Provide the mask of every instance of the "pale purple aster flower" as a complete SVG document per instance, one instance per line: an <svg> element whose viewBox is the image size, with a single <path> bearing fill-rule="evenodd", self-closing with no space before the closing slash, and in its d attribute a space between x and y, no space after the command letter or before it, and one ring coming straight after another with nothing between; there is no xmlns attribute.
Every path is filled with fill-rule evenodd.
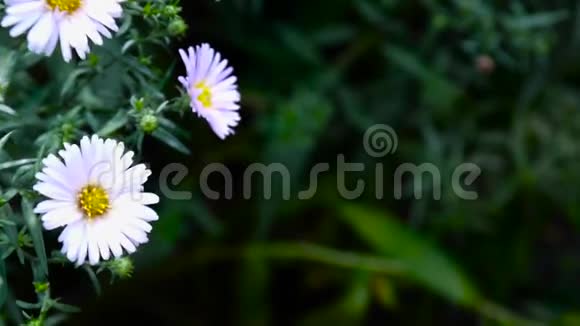
<svg viewBox="0 0 580 326"><path fill-rule="evenodd" d="M220 54L207 44L203 44L195 48L189 47L187 51L181 49L179 52L186 67L187 77L180 76L179 80L188 93L191 99L190 106L197 115L204 118L219 138L224 139L229 135L234 134L233 128L237 126L241 118L238 112L239 108L240 95L237 84L237 78L232 75L233 69L228 66L228 61L222 58Z"/></svg>

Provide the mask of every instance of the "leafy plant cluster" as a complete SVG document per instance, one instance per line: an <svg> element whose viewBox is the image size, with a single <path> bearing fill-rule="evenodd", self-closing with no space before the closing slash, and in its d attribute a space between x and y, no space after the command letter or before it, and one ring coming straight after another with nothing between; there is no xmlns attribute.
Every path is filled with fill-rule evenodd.
<svg viewBox="0 0 580 326"><path fill-rule="evenodd" d="M178 1L130 1L126 3L121 25L114 39L107 42L107 46L94 49L87 61L79 61L72 65L64 63L59 56L47 58L31 54L26 48L25 39L12 39L3 31L0 37L0 132L3 136L0 141L0 178L1 182L0 233L0 305L8 315L7 321L37 325L51 325L62 321L68 313L77 312L78 308L63 303L61 299L53 296L49 279L49 266L70 263L55 247L45 245L41 223L37 215L33 213L32 206L39 196L31 190L41 166L42 158L61 149L63 143L75 142L86 134L114 137L128 143L140 156L144 137L149 135L182 152L190 153L178 138L185 132L167 118L167 114L183 112L187 106L174 86L173 69L176 63L163 60L168 54L172 40L184 35L188 27L180 16L181 8ZM19 293L12 293L9 285L10 275L28 266L31 270L37 301L31 303L18 300ZM128 277L132 272L132 261L123 259L103 263L95 269L87 266L83 267L98 293L101 285L96 275L108 269L113 277ZM167 98L164 92L169 89L174 98Z"/></svg>

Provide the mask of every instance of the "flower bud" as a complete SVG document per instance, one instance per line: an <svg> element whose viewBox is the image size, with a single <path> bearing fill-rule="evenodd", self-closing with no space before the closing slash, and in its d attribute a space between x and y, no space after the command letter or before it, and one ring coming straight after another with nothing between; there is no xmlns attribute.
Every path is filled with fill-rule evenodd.
<svg viewBox="0 0 580 326"><path fill-rule="evenodd" d="M154 115L150 114L146 114L141 118L140 125L141 128L144 132L149 134L153 132L157 129L158 125L158 120Z"/></svg>
<svg viewBox="0 0 580 326"><path fill-rule="evenodd" d="M73 139L74 139L75 130L75 126L73 124L69 123L65 123L61 126L61 130L62 138L63 142L68 142Z"/></svg>
<svg viewBox="0 0 580 326"><path fill-rule="evenodd" d="M188 27L184 20L180 17L177 17L170 22L167 28L168 32L171 36L182 36L187 31Z"/></svg>
<svg viewBox="0 0 580 326"><path fill-rule="evenodd" d="M114 260L107 263L107 267L108 267L112 274L122 279L126 279L131 277L134 269L134 266L130 258L126 257L122 257Z"/></svg>
<svg viewBox="0 0 580 326"><path fill-rule="evenodd" d="M17 240L19 248L30 247L28 248L33 247L33 244L31 236L26 233L22 232L19 232Z"/></svg>
<svg viewBox="0 0 580 326"><path fill-rule="evenodd" d="M487 55L481 55L476 58L476 60L475 65L479 72L486 75L493 73L496 67L495 61L494 60L491 56Z"/></svg>
<svg viewBox="0 0 580 326"><path fill-rule="evenodd" d="M136 111L140 113L143 109L145 105L145 100L142 98L138 98L138 99L133 97L131 100L131 103Z"/></svg>
<svg viewBox="0 0 580 326"><path fill-rule="evenodd" d="M181 8L177 6L172 5L168 5L163 8L163 14L169 17L172 17L178 15L181 10Z"/></svg>
<svg viewBox="0 0 580 326"><path fill-rule="evenodd" d="M151 66L152 62L152 58L149 56L140 56L139 59L138 58L140 64L144 66Z"/></svg>
<svg viewBox="0 0 580 326"><path fill-rule="evenodd" d="M33 283L35 290L35 292L39 294L41 293L45 293L49 289L50 285L48 282L35 282Z"/></svg>
<svg viewBox="0 0 580 326"><path fill-rule="evenodd" d="M24 325L29 326L43 326L44 322L40 319L33 318L33 319L28 320L26 324Z"/></svg>
<svg viewBox="0 0 580 326"><path fill-rule="evenodd" d="M95 54L93 54L91 53L88 58L88 62L91 67L96 68L98 65L100 61L100 58Z"/></svg>

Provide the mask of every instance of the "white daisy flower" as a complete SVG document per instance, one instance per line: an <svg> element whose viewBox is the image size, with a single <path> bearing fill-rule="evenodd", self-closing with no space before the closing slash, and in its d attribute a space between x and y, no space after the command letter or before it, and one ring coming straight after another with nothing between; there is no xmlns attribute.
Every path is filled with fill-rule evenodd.
<svg viewBox="0 0 580 326"><path fill-rule="evenodd" d="M50 56L54 51L59 40L62 54L65 61L69 62L72 57L73 48L81 59L85 59L90 50L88 39L98 45L102 45L104 36L108 38L112 36L109 30L115 31L119 30L114 19L120 17L122 13L122 8L119 3L125 0L5 0L6 6L6 15L0 23L1 27L11 27L10 36L16 37L28 31L27 38L29 50L35 53Z"/></svg>
<svg viewBox="0 0 580 326"><path fill-rule="evenodd" d="M129 253L134 252L139 245L148 242L148 233L152 228L150 222L158 219L158 214L146 205L158 203L159 197L155 194L143 192L143 185L152 172L142 164L132 166L134 153L130 151L125 153L124 143L109 139L105 140L95 135L90 138L85 136L78 145L63 144L66 149L59 151L60 158L52 154L43 160L44 169L36 175L38 182L33 189L48 198L35 207L34 212L42 215L41 219L45 229L50 230L60 227L65 227L57 240L63 244L62 252L71 261L79 265L83 264L87 258L91 264L96 264L101 260L108 260L111 254L116 257L122 256L123 248Z"/></svg>
<svg viewBox="0 0 580 326"><path fill-rule="evenodd" d="M237 78L232 75L233 69L228 66L228 60L222 60L221 55L207 44L203 44L195 48L189 47L188 51L180 50L180 55L186 67L187 73L186 77L180 76L179 80L188 93L191 99L191 106L192 110L202 117L207 120L213 130L219 138L224 139L229 135L234 133L233 127L237 126L241 118L238 112L239 108L240 94L237 89Z"/></svg>

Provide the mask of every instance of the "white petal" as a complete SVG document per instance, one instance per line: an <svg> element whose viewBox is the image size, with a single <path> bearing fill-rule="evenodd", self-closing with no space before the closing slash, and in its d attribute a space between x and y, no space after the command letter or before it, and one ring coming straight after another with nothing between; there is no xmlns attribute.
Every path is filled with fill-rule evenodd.
<svg viewBox="0 0 580 326"><path fill-rule="evenodd" d="M62 208L66 206L70 206L71 202L66 201L52 200L45 200L39 203L38 203L34 209L34 213L39 214L45 213L54 209Z"/></svg>
<svg viewBox="0 0 580 326"><path fill-rule="evenodd" d="M85 261L88 254L88 239L84 238L81 241L77 255L76 265L78 266L82 265ZM87 235L86 228L85 230L85 236Z"/></svg>
<svg viewBox="0 0 580 326"><path fill-rule="evenodd" d="M52 12L45 12L39 20L29 32L27 38L29 51L30 50L35 53L42 53L50 40L53 33L54 21L52 16Z"/></svg>
<svg viewBox="0 0 580 326"><path fill-rule="evenodd" d="M58 200L67 201L74 201L74 195L66 192L59 187L55 185L47 183L38 183L32 188L36 191L40 193L46 197Z"/></svg>
<svg viewBox="0 0 580 326"><path fill-rule="evenodd" d="M74 204L70 204L65 206L55 209L49 211L42 216L43 225L45 229L50 230L73 223L83 219L83 215Z"/></svg>

